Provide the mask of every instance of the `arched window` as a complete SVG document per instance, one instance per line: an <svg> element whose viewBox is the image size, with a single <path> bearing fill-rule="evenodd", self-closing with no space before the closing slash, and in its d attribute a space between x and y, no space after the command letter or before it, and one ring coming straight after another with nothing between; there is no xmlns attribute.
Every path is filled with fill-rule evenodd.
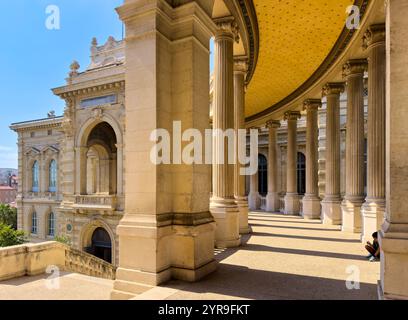
<svg viewBox="0 0 408 320"><path fill-rule="evenodd" d="M53 237L55 234L55 216L53 212L51 212L48 217L48 236L49 236Z"/></svg>
<svg viewBox="0 0 408 320"><path fill-rule="evenodd" d="M38 223L37 216L36 212L34 212L32 213L31 224L31 234L37 234L38 230L37 225L38 227Z"/></svg>
<svg viewBox="0 0 408 320"><path fill-rule="evenodd" d="M49 192L56 192L57 184L57 163L54 159L52 160L51 161L49 167Z"/></svg>
<svg viewBox="0 0 408 320"><path fill-rule="evenodd" d="M304 154L300 152L298 152L297 163L297 190L298 194L302 195L305 194L306 184L306 158Z"/></svg>
<svg viewBox="0 0 408 320"><path fill-rule="evenodd" d="M38 161L36 161L33 163L32 170L32 191L34 192L38 192L39 190L39 165Z"/></svg>
<svg viewBox="0 0 408 320"><path fill-rule="evenodd" d="M268 192L267 170L267 160L265 156L261 154L259 154L258 159L259 164L258 165L258 186L259 194L263 196L266 196Z"/></svg>

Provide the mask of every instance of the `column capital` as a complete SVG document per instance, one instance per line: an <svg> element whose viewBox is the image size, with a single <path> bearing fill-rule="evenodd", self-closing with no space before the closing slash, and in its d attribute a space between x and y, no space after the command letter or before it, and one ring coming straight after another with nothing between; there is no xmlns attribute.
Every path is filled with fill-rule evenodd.
<svg viewBox="0 0 408 320"><path fill-rule="evenodd" d="M285 111L284 118L286 120L297 120L301 118L301 115L299 111L287 111L286 113Z"/></svg>
<svg viewBox="0 0 408 320"><path fill-rule="evenodd" d="M257 130L259 134L261 132L261 128L259 127L248 127L250 128L246 128L247 134L250 134L250 130Z"/></svg>
<svg viewBox="0 0 408 320"><path fill-rule="evenodd" d="M331 82L333 83L328 83L323 87L322 92L322 96L334 95L338 95L344 92L345 88L345 84L342 82Z"/></svg>
<svg viewBox="0 0 408 320"><path fill-rule="evenodd" d="M385 32L385 24L383 23L381 24L376 24L370 25L366 31L365 32L363 38L363 49L365 50L374 45L379 44L385 44L386 35Z"/></svg>
<svg viewBox="0 0 408 320"><path fill-rule="evenodd" d="M303 110L315 110L319 109L322 105L321 99L308 99L304 101L303 106Z"/></svg>
<svg viewBox="0 0 408 320"><path fill-rule="evenodd" d="M281 124L279 120L270 120L266 122L266 128L271 129L277 129L281 127Z"/></svg>
<svg viewBox="0 0 408 320"><path fill-rule="evenodd" d="M353 75L364 74L365 71L367 71L368 64L366 59L354 59L346 62L343 67L343 77L345 78Z"/></svg>
<svg viewBox="0 0 408 320"><path fill-rule="evenodd" d="M245 56L238 56L234 57L234 73L242 73L246 74L248 70L248 58Z"/></svg>
<svg viewBox="0 0 408 320"><path fill-rule="evenodd" d="M217 27L216 38L225 36L228 37L232 37L232 39L236 42L238 42L240 38L239 35L239 28L237 22L236 22L234 17L230 16L229 17L225 17L214 19L214 23L215 23Z"/></svg>

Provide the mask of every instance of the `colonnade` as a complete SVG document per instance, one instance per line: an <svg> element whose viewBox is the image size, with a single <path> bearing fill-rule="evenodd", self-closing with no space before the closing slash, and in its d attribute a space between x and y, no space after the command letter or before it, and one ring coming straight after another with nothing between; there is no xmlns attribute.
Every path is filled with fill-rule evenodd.
<svg viewBox="0 0 408 320"><path fill-rule="evenodd" d="M297 122L301 115L298 109L285 112L284 119L287 123L286 186L284 202L284 215L301 215L306 219L321 219L325 225L341 225L344 232L362 233L363 241L371 239L371 234L379 229L384 219L385 185L385 36L385 24L371 26L367 31L363 40L363 46L368 52L369 59L350 59L343 66L343 82L330 82L323 85L321 98L310 97L304 101L303 108L306 118L306 192L303 198L297 194ZM276 129L281 125L278 118L266 123L269 134L268 191L266 211L278 212L277 197L277 179L278 163L276 155L277 146ZM322 105L322 98L326 98L326 172L325 191L323 199L319 198L318 180L318 110ZM345 90L347 95L346 150L345 194L342 199L340 190L340 97ZM365 166L364 162L365 144L364 95L364 76L367 70L369 99L367 137L367 195L365 195ZM258 194L258 184L257 175L252 175L249 194L251 199L250 209L260 208L255 199Z"/></svg>

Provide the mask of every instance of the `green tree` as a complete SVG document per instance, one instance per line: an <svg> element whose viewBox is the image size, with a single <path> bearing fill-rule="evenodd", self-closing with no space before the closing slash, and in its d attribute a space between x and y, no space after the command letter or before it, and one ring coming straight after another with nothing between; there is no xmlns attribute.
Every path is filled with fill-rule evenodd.
<svg viewBox="0 0 408 320"><path fill-rule="evenodd" d="M15 230L9 225L3 224L5 223L0 223L0 247L5 247L23 244L24 243L26 242L26 238L24 232Z"/></svg>
<svg viewBox="0 0 408 320"><path fill-rule="evenodd" d="M17 209L5 204L0 204L0 223L11 226L15 231L17 228Z"/></svg>

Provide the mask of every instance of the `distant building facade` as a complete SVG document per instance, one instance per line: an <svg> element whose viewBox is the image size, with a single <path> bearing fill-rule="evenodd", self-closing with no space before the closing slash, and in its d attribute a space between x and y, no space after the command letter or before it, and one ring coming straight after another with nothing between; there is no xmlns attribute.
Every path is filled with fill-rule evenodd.
<svg viewBox="0 0 408 320"><path fill-rule="evenodd" d="M27 232L34 241L51 239L58 235L68 237L76 248L86 251L114 264L118 261L116 228L123 214L124 205L123 156L123 136L125 128L124 87L124 42L114 40L111 36L105 45L98 46L95 38L92 42L90 66L83 72L78 71L80 67L75 61L72 65L66 85L52 90L55 94L65 100L66 106L63 116L58 117L52 112L48 113L48 118L12 124L10 128L18 133L18 164L19 180L17 201L18 215L18 228Z"/></svg>

